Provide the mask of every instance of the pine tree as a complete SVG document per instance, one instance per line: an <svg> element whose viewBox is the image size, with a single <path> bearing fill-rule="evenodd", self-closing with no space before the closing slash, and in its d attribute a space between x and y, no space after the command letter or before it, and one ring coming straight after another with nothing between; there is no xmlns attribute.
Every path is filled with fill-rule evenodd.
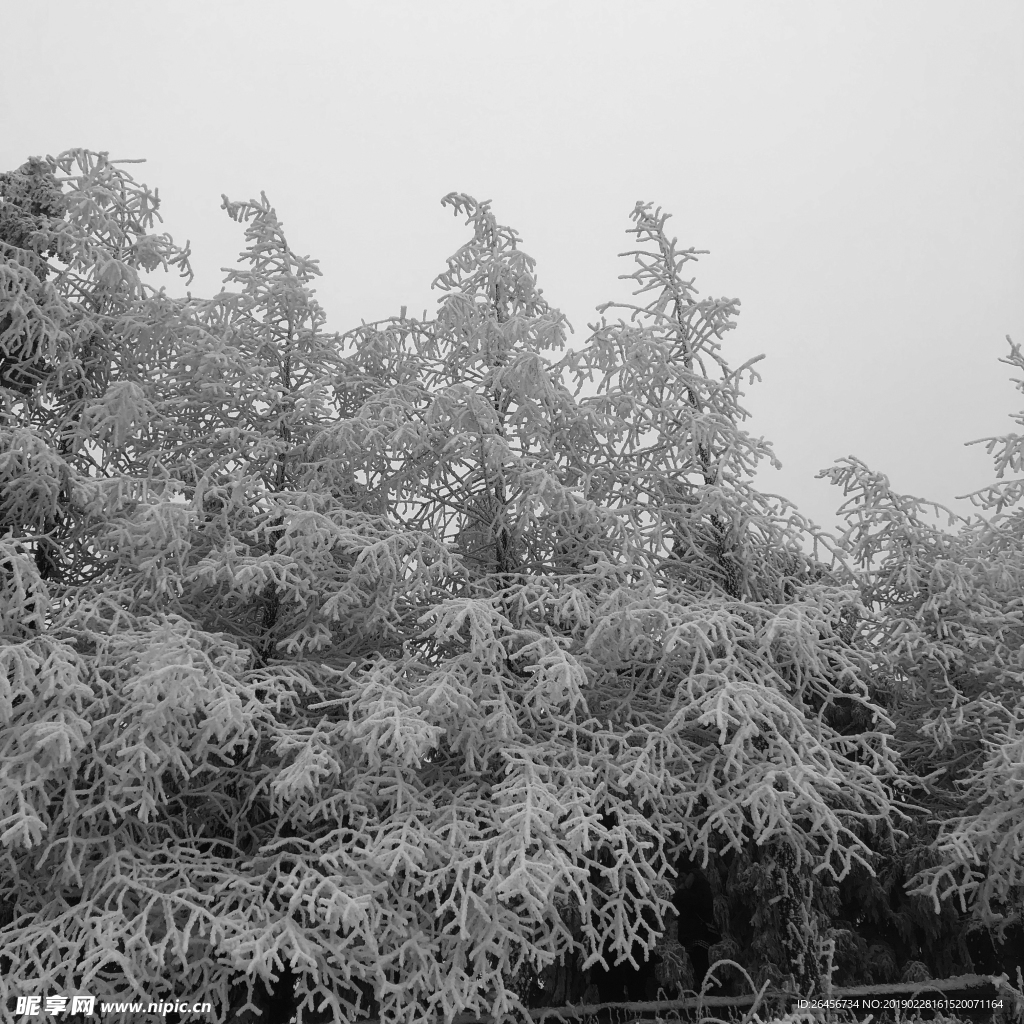
<svg viewBox="0 0 1024 1024"><path fill-rule="evenodd" d="M654 326L600 325L586 349L549 366L539 352L560 344L559 322L539 296L513 234L469 196L446 199L469 215L475 238L453 258L438 283L448 291L435 323L360 332L360 348L379 371L381 351L392 352L392 389L423 380L435 394L396 418L392 390L369 404L389 417L380 426L340 424L333 440L347 446L346 473L358 472L413 508L405 525L456 536L469 576L466 593L484 598L481 620L469 619L471 605L458 605L459 639L470 643L470 660L500 674L503 691L520 691L522 649L545 654L530 676L563 664L566 703L529 717L530 728L571 729L576 761L582 736L605 773L609 760L630 782L622 794L606 780L601 787L643 814L598 804L601 821L626 822L656 843L670 839L673 859L686 852L705 860L776 838L779 878L758 897L771 906L778 889L794 893L790 918L769 915L776 944L767 951L807 985L816 980L820 950L804 951L808 929L806 883L795 879L842 849L847 862L832 866L841 876L856 859L859 841L849 850L844 813L888 822L888 799L880 781L895 772L860 675L867 661L843 639L860 602L852 577L825 578L825 568L802 554L801 540L813 527L755 492L744 478L768 449L738 431L738 375L719 359L722 381L708 379L702 360L712 361L736 304L714 300L698 303L678 272L683 259L660 231L664 220L640 204L634 214L642 241L658 240L655 258L641 256L640 287L661 287L656 303L633 312ZM636 942L609 944L607 927L593 912L566 917L583 968L643 952ZM815 730L793 743L787 732L838 705L867 706L866 725L853 737ZM442 756L451 768L483 760L462 736L466 727L448 724ZM576 402L560 383L565 370L580 378L601 372L597 396ZM852 790L827 783L831 758L839 759ZM791 751L816 749L823 778ZM660 909L636 903L634 920ZM774 788L782 777L792 786L788 799ZM456 505L449 496L461 490L472 496ZM749 757L762 768L739 769ZM455 678L464 694L463 668Z"/></svg>
<svg viewBox="0 0 1024 1024"><path fill-rule="evenodd" d="M851 456L821 474L844 488L847 529L841 541L850 561L861 565L863 602L870 611L858 625L874 655L878 698L896 724L895 743L915 782L901 795L911 803L912 820L906 840L888 856L877 880L859 879L847 897L878 931L879 943L905 961L922 959L937 977L983 969L1000 973L999 943L1011 932L1020 937L1023 887L1024 817L1020 795L1020 725L1024 711L1021 682L1024 665L1024 589L1021 512L1002 513L1020 499L1021 481L999 482L968 497L997 516L971 522L934 503L894 492L887 478ZM986 439L999 479L1007 468L1019 469L1020 435ZM944 513L953 534L930 524L927 511ZM1019 348L1011 343L1010 365L1022 366ZM987 965L973 960L969 945L986 957ZM858 958L867 959L867 945L862 939Z"/></svg>
<svg viewBox="0 0 1024 1024"><path fill-rule="evenodd" d="M505 1013L548 991L578 1000L614 961L637 965L669 936L676 868L687 859L715 883L719 948L808 992L821 985L831 882L875 858L864 829L893 834L901 770L870 686L873 653L851 642L851 622L867 613L853 571L803 554L803 542L828 540L778 499L757 493L748 478L771 448L741 430L740 381L719 350L739 303L698 298L661 215L637 204L637 283L658 295L627 323L597 325L584 350L549 359L565 343L564 318L544 300L517 235L469 195L444 198L474 231L435 283L445 293L433 320L397 317L331 337L312 291L316 263L295 255L267 198L223 206L246 230L245 264L213 299L170 298L141 277L161 264L187 272L187 251L148 233L157 198L100 155L76 151L20 171L52 191L46 208L4 199L4 216L42 219L5 240L5 352L41 365L30 390L7 387L3 418L4 560L0 790L2 995L52 991L214 1000L220 1019L247 1019L274 991L307 1018L371 1011L392 1022L472 1010ZM761 931L752 937L729 910L728 873L748 881ZM65 268L31 272L51 247ZM598 374L598 394L580 398L583 379Z"/></svg>

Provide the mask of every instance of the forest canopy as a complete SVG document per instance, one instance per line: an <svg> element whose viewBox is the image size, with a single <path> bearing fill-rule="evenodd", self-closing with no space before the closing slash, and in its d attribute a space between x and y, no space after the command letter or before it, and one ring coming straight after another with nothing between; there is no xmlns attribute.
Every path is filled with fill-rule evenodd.
<svg viewBox="0 0 1024 1024"><path fill-rule="evenodd" d="M433 319L397 316L332 335L314 293L318 263L293 251L268 197L222 203L244 238L242 258L213 298L173 297L151 283L158 269L190 281L190 251L160 232L157 195L103 153L70 149L0 176L0 996L87 993L104 1000L210 999L218 1020L247 1020L275 1005L308 1021L371 1016L391 1022L630 998L674 998L718 980L726 993L759 988L809 995L848 985L1010 971L1024 936L1024 524L1019 433L987 440L995 468L973 521L891 489L888 478L849 456L821 473L841 490L846 531L834 537L752 483L758 464L777 462L770 444L745 430L744 390L758 381L754 359L734 369L726 354L739 300L701 297L686 273L704 252L678 248L661 210L640 201L629 216L636 303L603 305L582 349L565 352L565 318L543 295L519 237L485 202L454 192L441 201L466 223L467 239L432 282L442 295ZM930 507L948 516L948 531L930 524ZM1005 363L1024 368L1014 343Z"/></svg>

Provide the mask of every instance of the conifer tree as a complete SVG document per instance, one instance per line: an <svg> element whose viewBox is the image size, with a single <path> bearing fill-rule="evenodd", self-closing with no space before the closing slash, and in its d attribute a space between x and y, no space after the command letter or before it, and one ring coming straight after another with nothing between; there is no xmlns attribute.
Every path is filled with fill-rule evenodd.
<svg viewBox="0 0 1024 1024"><path fill-rule="evenodd" d="M915 880L935 902L956 893L963 909L969 895L976 921L1004 936L1008 926L1015 923L1019 936L1024 915L1024 756L1024 525L1024 508L1003 514L1003 509L1018 504L1024 493L1024 479L1002 480L1007 469L1021 472L1024 436L1013 433L970 443L986 443L995 464L997 482L967 497L984 510L997 512L991 520L980 518L960 536L964 553L955 567L936 560L922 611L937 637L928 659L948 668L943 680L949 704L930 713L922 731L941 753L955 747L981 749L975 760L961 753L965 812L944 823L935 847L940 856L938 869L920 873ZM1007 338L1012 352L1001 362L1024 370L1021 348ZM1024 426L1024 412L1012 418ZM1018 390L1024 391L1024 380L1016 379Z"/></svg>
<svg viewBox="0 0 1024 1024"><path fill-rule="evenodd" d="M1023 489L1020 480L1000 481L1007 469L1020 469L1021 435L984 439L993 455L998 482L967 497L996 516L968 521L941 506L893 491L887 478L851 456L820 474L844 489L847 529L839 540L850 561L862 568L862 596L868 612L858 625L867 646L875 652L877 696L896 725L895 743L916 782L904 794L912 803L907 837L887 856L879 879L859 877L846 896L876 928L874 948L864 937L845 936L853 955L882 981L898 980L897 961L918 960L937 977L986 969L999 974L1004 961L1012 979L1016 962L1002 944L1012 935L1020 948L1024 905L1024 802L1020 796L1021 723L1024 718L1024 571L1021 511L1002 512L1019 501ZM924 518L929 509L943 514L956 533L940 530ZM1019 347L1011 342L1010 366L1024 366Z"/></svg>
<svg viewBox="0 0 1024 1024"><path fill-rule="evenodd" d="M749 476L771 447L742 431L741 378L720 352L739 303L699 298L680 272L698 253L678 251L648 204L633 210L638 286L656 297L615 325L602 320L583 350L550 359L564 344L564 318L544 300L517 235L469 195L444 198L474 231L435 283L445 293L433 320L396 317L333 338L311 290L316 263L295 255L267 198L223 206L247 231L243 265L212 300L169 298L141 277L161 264L187 272L187 252L149 230L157 198L100 155L79 151L27 165L4 195L4 353L31 376L8 374L3 418L4 559L0 791L2 994L82 990L107 998L212 998L220 1019L244 1019L283 992L305 1020L371 1011L389 1022L521 1009L525 1001L586 997L613 963L669 958L676 875L700 873L712 890L717 956L810 993L825 984L835 883L875 859L867 834L895 837L902 770L872 690L873 651L852 641L853 623L867 614L857 577L831 554L804 555L803 541L829 542L782 500L755 491ZM740 885L754 908L744 919L729 900ZM581 397L582 380L597 377L598 394ZM659 977L681 984L686 964Z"/></svg>

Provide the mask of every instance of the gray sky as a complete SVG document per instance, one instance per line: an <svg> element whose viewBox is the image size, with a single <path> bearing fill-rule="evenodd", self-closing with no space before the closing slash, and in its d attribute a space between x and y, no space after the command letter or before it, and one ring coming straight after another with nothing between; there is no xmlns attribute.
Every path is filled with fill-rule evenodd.
<svg viewBox="0 0 1024 1024"><path fill-rule="evenodd" d="M551 0L319 2L34 3L0 0L5 55L0 66L0 169L77 146L148 160L132 173L161 191L165 230L194 246L195 294L213 294L243 245L242 229L220 211L221 193L242 200L267 192L295 249L321 260L320 298L335 331L394 314L436 309L429 284L470 230L438 202L450 190L492 200L497 219L520 232L547 298L573 323L570 346L583 346L598 303L627 297L629 214L638 198L674 213L668 227L681 246L712 250L695 268L700 293L741 298L739 328L726 336L725 353L734 366L763 351L762 382L747 390L748 430L773 442L785 469L759 473L760 488L787 496L820 525L832 527L841 493L813 476L835 459L852 453L889 476L894 488L972 512L953 497L989 484L993 473L983 445L964 448L964 441L1009 431L1024 401L1010 381L1005 334L1024 344L1024 5L1014 0L745 2Z"/></svg>

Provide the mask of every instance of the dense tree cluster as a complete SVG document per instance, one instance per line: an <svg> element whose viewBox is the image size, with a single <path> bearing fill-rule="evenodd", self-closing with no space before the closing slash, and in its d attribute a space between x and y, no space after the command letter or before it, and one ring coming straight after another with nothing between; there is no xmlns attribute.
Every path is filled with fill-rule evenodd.
<svg viewBox="0 0 1024 1024"><path fill-rule="evenodd" d="M763 985L810 995L829 986L1012 969L1019 961L1024 880L1024 538L1020 482L996 483L975 498L995 516L931 527L924 506L851 457L824 472L844 491L849 530L832 538L750 481L772 447L743 430L742 386L757 379L752 362L734 370L722 352L739 300L700 298L683 270L700 255L665 235L666 215L640 203L632 212L636 291L651 298L614 323L603 315L581 350L564 352L566 321L544 298L517 235L468 194L444 197L472 234L434 283L443 293L434 319L398 317L332 336L313 292L317 263L292 251L268 199L223 204L246 233L242 264L213 298L172 298L148 281L160 267L190 277L189 250L156 233L157 197L104 155L77 149L0 175L0 997L84 991L104 999L212 999L220 1020L252 1020L257 1010L331 1021L364 1012L392 1022L611 999L675 997L718 979L726 993ZM997 476L1021 466L1021 438L993 439Z"/></svg>

